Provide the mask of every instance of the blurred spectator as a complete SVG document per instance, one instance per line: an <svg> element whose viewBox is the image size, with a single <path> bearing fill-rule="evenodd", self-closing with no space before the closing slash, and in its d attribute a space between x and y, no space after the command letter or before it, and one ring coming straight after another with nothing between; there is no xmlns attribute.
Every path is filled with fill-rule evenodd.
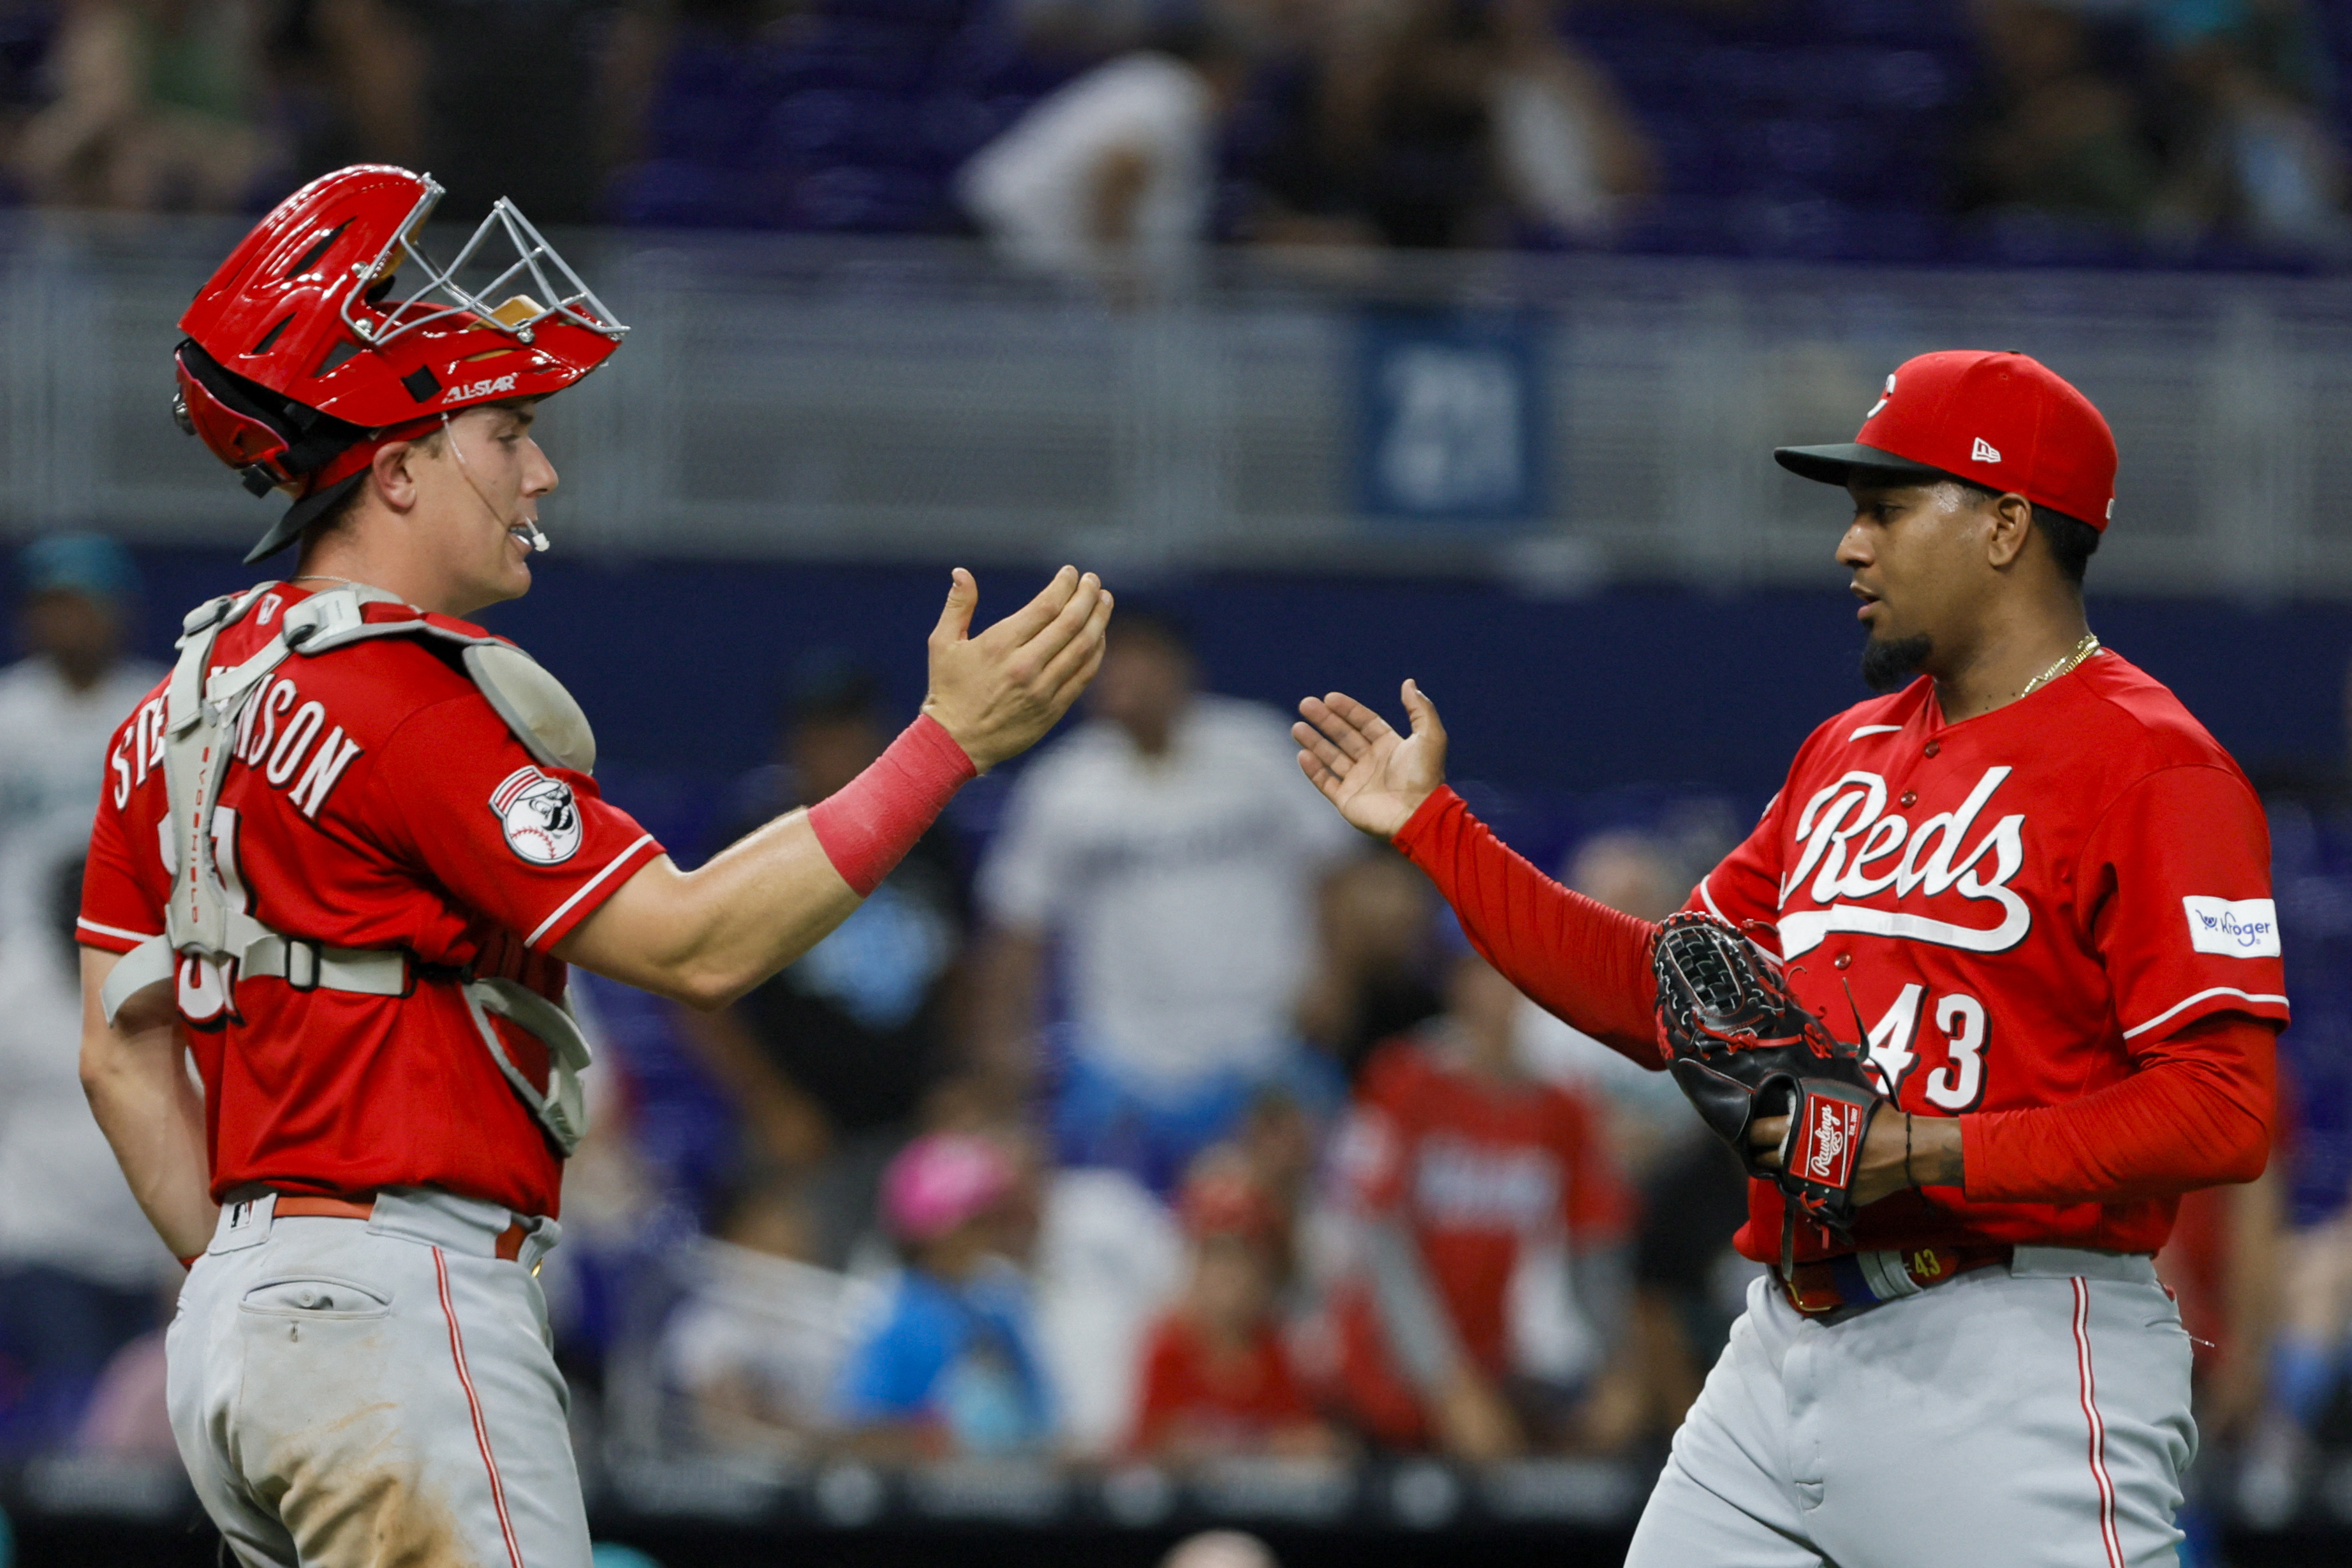
<svg viewBox="0 0 2352 1568"><path fill-rule="evenodd" d="M143 210L236 211L278 156L265 128L263 65L257 10L244 0L70 0L47 60L55 98L26 124L15 150L17 170L36 201L50 204Z"/></svg>
<svg viewBox="0 0 2352 1568"><path fill-rule="evenodd" d="M2236 1452L2260 1427L2281 1293L2285 1149L2275 1148L2269 1168L2252 1184L2196 1190L2181 1197L2172 1232L2157 1260L2159 1275L2178 1301L2192 1350L2192 1401L2201 1454L2217 1458ZM2229 1475L2224 1464L2208 1464L2193 1471L2181 1527L2195 1540L2222 1490L2212 1484ZM2261 1514L2263 1482L2256 1481L2253 1514ZM2240 1474L2241 1490L2252 1475ZM2201 1561L2191 1552L2183 1562Z"/></svg>
<svg viewBox="0 0 2352 1568"><path fill-rule="evenodd" d="M1654 160L1607 76L1559 34L1552 0L1341 0L1326 10L1298 56L1268 78L1267 125L1244 163L1267 203L1255 225L1259 238L1315 241L1368 238L1414 248L1510 244L1524 225L1581 241L1606 237L1621 199L1649 188Z"/></svg>
<svg viewBox="0 0 2352 1568"><path fill-rule="evenodd" d="M1220 29L1194 24L1167 31L1156 47L1126 55L1097 67L1035 104L967 164L958 180L962 203L1003 257L1021 267L1065 277L1128 280L1165 287L1192 273L1210 235L1218 128L1241 87L1247 67L1238 48Z"/></svg>
<svg viewBox="0 0 2352 1568"><path fill-rule="evenodd" d="M1613 1142L1641 1189L1641 1217L1632 1252L1633 1297L1627 1346L1628 1380L1618 1413L1631 1434L1663 1440L1678 1427L1744 1305L1746 1283L1759 1269L1734 1252L1728 1240L1746 1215L1747 1182L1738 1160L1704 1128L1668 1074L1651 1071L1523 1001L1521 1034L1532 1071L1582 1092L1607 1107ZM1693 883L1692 864L1713 864L1722 852L1721 824L1701 811L1668 833L1601 832L1584 841L1561 869L1566 884L1622 913L1657 921L1682 905Z"/></svg>
<svg viewBox="0 0 2352 1568"><path fill-rule="evenodd" d="M56 869L63 860L83 856L105 769L105 752L115 727L163 677L161 666L123 656L125 622L140 591L139 574L127 551L111 540L94 534L53 535L25 547L17 559L17 631L29 656L0 671L0 941L27 930L50 931Z"/></svg>
<svg viewBox="0 0 2352 1568"><path fill-rule="evenodd" d="M1371 0L1341 0L1327 9L1305 52L1274 85L1270 133L1248 171L1267 204L1255 225L1258 237L1277 241L1369 240L1397 246L1433 248L1475 243L1497 188L1488 144L1488 89L1496 59L1485 7L1454 0L1406 0L1391 6Z"/></svg>
<svg viewBox="0 0 2352 1568"><path fill-rule="evenodd" d="M1664 1154L1642 1185L1643 1218L1633 1249L1633 1303L1628 1355L1638 1369L1639 1397L1628 1421L1636 1435L1663 1441L1679 1427L1746 1306L1746 1290L1763 1267L1741 1257L1728 1243L1747 1217L1747 1177L1738 1158L1721 1141L1701 1129Z"/></svg>
<svg viewBox="0 0 2352 1568"><path fill-rule="evenodd" d="M2292 1229L2274 1251L2276 1331L2269 1348L2266 1410L2246 1442L2238 1490L2238 1503L2252 1522L2276 1529L2291 1521L2315 1479L2323 1427L2344 1385L2352 1328L2352 1205L2341 1205L2322 1221Z"/></svg>
<svg viewBox="0 0 2352 1568"><path fill-rule="evenodd" d="M789 1184L771 1179L750 1185L732 1200L717 1238L698 1242L692 1250L693 1286L665 1330L661 1356L669 1379L691 1397L701 1437L714 1448L764 1454L803 1455L824 1426L828 1399L848 1350L853 1328L877 1310L874 1286L810 1264L815 1225L807 1207Z"/></svg>
<svg viewBox="0 0 2352 1568"><path fill-rule="evenodd" d="M1628 1381L1620 1353L1625 1324L1624 1244L1632 1216L1594 1106L1569 1090L1528 1077L1516 1042L1519 994L1481 958L1465 950L1450 969L1445 1017L1378 1051L1366 1069L1336 1160L1344 1198L1361 1218L1362 1274L1333 1296L1341 1400L1357 1423L1380 1444L1482 1460L1563 1447L1617 1447Z"/></svg>
<svg viewBox="0 0 2352 1568"><path fill-rule="evenodd" d="M155 1282L178 1271L137 1206L83 1099L78 1071L82 1006L75 932L82 861L113 728L161 677L161 670L121 656L124 612L139 586L135 570L119 545L93 535L40 539L19 556L19 627L33 655L0 672L0 1447L47 1443L67 1436L107 1358L156 1321Z"/></svg>
<svg viewBox="0 0 2352 1568"><path fill-rule="evenodd" d="M1379 852L1348 862L1330 873L1319 888L1318 910L1320 942L1297 1008L1302 1037L1331 1055L1353 1082L1374 1046L1401 1035L1444 1009L1431 976L1437 899L1426 877L1395 853Z"/></svg>
<svg viewBox="0 0 2352 1568"><path fill-rule="evenodd" d="M382 162L417 167L424 144L422 83L425 63L421 43L391 0L283 0L274 6L268 46L275 93L297 179L305 180L358 162Z"/></svg>
<svg viewBox="0 0 2352 1568"><path fill-rule="evenodd" d="M1556 30L1554 0L1496 0L1493 8L1498 61L1487 91L1502 190L1523 219L1569 239L1589 243L1605 241L1616 229L1622 202L1649 191L1655 180L1655 159L1610 79L1600 67L1567 43Z"/></svg>
<svg viewBox="0 0 2352 1568"><path fill-rule="evenodd" d="M1284 1217L1250 1172L1247 1156L1235 1149L1221 1158L1217 1150L1205 1155L1181 1194L1178 1210L1191 1242L1190 1276L1178 1305L1154 1328L1144 1352L1139 1409L1131 1448L1140 1455L1178 1462L1261 1454L1307 1457L1333 1454L1338 1436L1319 1416L1295 1373L1276 1306L1286 1256Z"/></svg>
<svg viewBox="0 0 2352 1568"><path fill-rule="evenodd" d="M332 84L349 124L351 145L363 155L430 171L447 193L436 214L442 221L477 221L499 197L512 195L539 225L583 223L591 219L606 163L618 152L614 132L638 95L651 32L630 0L312 0L316 8L288 41L299 44L304 64Z"/></svg>
<svg viewBox="0 0 2352 1568"><path fill-rule="evenodd" d="M1567 1085L1609 1106L1613 1147L1631 1176L1640 1180L1704 1133L1686 1099L1666 1074L1647 1069L1545 1012L1531 1002L1523 1002L1519 1035L1530 1071ZM1694 882L1684 859L1658 837L1632 831L1610 831L1591 836L1571 853L1560 873L1564 884L1619 911L1647 921L1661 920L1682 905ZM1678 1216L1646 1207L1644 1223L1683 1224Z"/></svg>
<svg viewBox="0 0 2352 1568"><path fill-rule="evenodd" d="M2264 1182L2275 1184L2281 1231L2275 1242L2274 1336L2267 1346L2263 1413L2243 1436L2236 1500L2253 1521L2283 1524L2302 1506L2319 1475L2319 1444L2331 1409L2344 1389L2352 1353L2352 673L2346 674L2344 731L2336 758L2318 767L2266 771L2264 802L2273 837L2273 883L2282 936L2294 954L2295 1024L2280 1040L2280 1151Z"/></svg>
<svg viewBox="0 0 2352 1568"><path fill-rule="evenodd" d="M71 1446L77 1452L163 1465L177 1465L179 1453L169 1418L166 1385L165 1331L152 1328L122 1346L110 1358L94 1388ZM168 1312L174 1288L165 1287L161 1312Z"/></svg>
<svg viewBox="0 0 2352 1568"><path fill-rule="evenodd" d="M871 1222L881 1169L911 1134L915 1113L950 1064L955 992L971 915L964 854L954 830L943 821L933 825L855 914L805 956L720 1014L681 1014L681 1026L730 1091L743 1113L752 1162L803 1172L814 1230L808 1258L827 1268L842 1268ZM836 658L821 655L798 672L773 764L751 779L736 838L795 805L820 800L846 784L880 755L890 737L873 676Z"/></svg>
<svg viewBox="0 0 2352 1568"><path fill-rule="evenodd" d="M835 1391L832 1415L852 1450L884 1460L1045 1451L1054 1437L1053 1402L1035 1352L1028 1285L1004 1254L1019 1249L1019 1167L997 1141L971 1134L935 1133L916 1139L893 1160L884 1178L882 1201L885 1221L904 1249L906 1264L873 1328L853 1349Z"/></svg>
<svg viewBox="0 0 2352 1568"><path fill-rule="evenodd" d="M1356 839L1297 774L1295 746L1280 716L1257 706L1197 693L1193 655L1173 623L1125 605L1088 699L1092 719L1031 762L1013 787L1004 828L981 876L981 897L994 927L975 1007L989 1059L1015 1075L1031 1070L1049 949L1061 947L1071 1021L1053 1033L1061 1076L1052 1124L1059 1160L1125 1169L1155 1191L1168 1191L1200 1149L1229 1134L1264 1084L1286 1082L1307 1105L1335 1097L1334 1072L1293 1038L1292 1005L1310 960L1312 890L1327 866Z"/></svg>
<svg viewBox="0 0 2352 1568"><path fill-rule="evenodd" d="M1184 1245L1169 1209L1127 1173L1100 1166L1056 1171L1047 1183L1036 1260L1038 1347L1055 1389L1061 1435L1069 1452L1089 1458L1108 1457L1129 1441L1134 1428L1141 1346L1154 1321L1184 1283Z"/></svg>
<svg viewBox="0 0 2352 1568"><path fill-rule="evenodd" d="M152 1327L158 1317L157 1282L178 1270L130 1193L81 1095L78 1069L81 1003L73 927L79 899L81 861L78 856L56 867L52 926L45 931L18 927L0 947L0 1454L47 1447L72 1435L102 1370L120 1349Z"/></svg>
<svg viewBox="0 0 2352 1568"><path fill-rule="evenodd" d="M2346 153L2326 120L2326 52L2310 18L2297 0L2151 0L2157 36L2162 48L2162 89L2171 156L2160 221L2184 236L2220 229L2256 242L2310 247L2341 246L2346 239Z"/></svg>
<svg viewBox="0 0 2352 1568"><path fill-rule="evenodd" d="M1988 76L1976 95L1979 121L1960 141L1958 193L1961 210L2028 210L2137 230L2148 215L2162 175L2155 147L2127 86L2103 69L2098 29L2078 8L2053 0L1976 0L1974 10Z"/></svg>

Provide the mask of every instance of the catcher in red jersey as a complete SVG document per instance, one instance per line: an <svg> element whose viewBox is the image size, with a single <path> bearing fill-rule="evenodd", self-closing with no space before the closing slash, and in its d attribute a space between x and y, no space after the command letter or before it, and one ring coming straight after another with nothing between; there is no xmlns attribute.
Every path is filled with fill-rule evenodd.
<svg viewBox="0 0 2352 1568"><path fill-rule="evenodd" d="M2151 1264L2182 1192L2259 1175L2273 1120L2274 1038L2288 1019L2263 814L2241 769L2169 692L2089 632L2080 584L2111 513L2116 448L2097 410L2050 370L2018 353L1939 352L1901 365L1852 444L1778 450L1784 467L1849 490L1854 511L1835 553L1860 602L1865 679L1883 693L1815 729L1753 833L1693 892L1687 915L1661 931L1561 889L1501 844L1444 784L1444 734L1431 703L1408 681L1409 736L1339 693L1302 703L1301 766L1354 825L1393 841L1447 895L1479 949L1538 1003L1648 1067L1674 1065L1713 1126L1738 1125L1755 1181L1738 1249L1769 1266L1681 1430L1635 1535L1629 1563L1929 1568L1982 1562L2132 1565L2174 1563L2181 1473L2193 1456L2189 1341ZM1853 1061L1859 1149L1818 1151L1832 1191L1780 1164L1808 1134L1763 1096L1726 1116L1727 1077L1689 1073L1675 1014L1730 988L1786 998L1824 1071ZM1666 946L1726 927L1756 945L1745 976L1733 941L1686 976ZM1706 1042L1727 1074L1765 1043L1755 1029Z"/></svg>
<svg viewBox="0 0 2352 1568"><path fill-rule="evenodd" d="M576 702L522 651L460 618L530 590L540 504L558 477L531 434L538 403L608 359L626 329L509 204L500 202L464 254L514 253L496 285L473 292L425 256L417 237L440 188L406 170L358 166L314 181L269 214L196 296L177 355L181 423L263 494L293 497L248 561L299 543L294 570L190 613L173 672L116 734L84 883L84 1079L93 1107L148 1217L190 1270L167 1341L169 1405L176 1440L202 1501L237 1558L249 1565L586 1564L591 1550L536 1267L557 1239L562 1163L586 1130L580 1079L591 1051L562 1002L570 962L702 1008L723 1005L805 951L856 910L967 779L1035 742L1079 695L1099 662L1111 597L1071 569L1006 622L968 636L977 584L960 570L929 645L930 685L919 716L867 771L816 807L782 817L688 874L595 785L593 737Z"/></svg>

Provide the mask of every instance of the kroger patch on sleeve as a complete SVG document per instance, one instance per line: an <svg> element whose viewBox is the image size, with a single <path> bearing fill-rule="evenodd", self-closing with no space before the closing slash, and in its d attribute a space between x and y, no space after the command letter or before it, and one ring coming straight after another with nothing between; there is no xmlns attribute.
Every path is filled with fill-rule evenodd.
<svg viewBox="0 0 2352 1568"><path fill-rule="evenodd" d="M2184 895L2183 900L2191 943L2194 951L2239 957L2278 957L2283 956L2273 899L2268 898L2236 900L2198 895Z"/></svg>

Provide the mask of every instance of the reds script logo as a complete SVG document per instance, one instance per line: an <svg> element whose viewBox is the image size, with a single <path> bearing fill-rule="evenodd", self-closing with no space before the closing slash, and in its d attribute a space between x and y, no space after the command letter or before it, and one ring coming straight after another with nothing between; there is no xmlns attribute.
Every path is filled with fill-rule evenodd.
<svg viewBox="0 0 2352 1568"><path fill-rule="evenodd" d="M1887 810L1888 787L1875 772L1852 771L1814 795L1800 813L1794 837L1803 852L1781 886L1779 930L1785 959L1808 952L1833 932L1848 932L1919 941L1979 953L2000 953L2017 946L2030 930L2032 915L2023 899L2008 885L2023 866L2022 813L2003 816L1972 843L1967 842L1985 808L2013 769L2000 765L1987 769L1958 809L1929 816L1915 829L1906 817ZM1899 903L1918 893L1932 900L1951 891L1997 915L1991 924L1954 922L1853 903L1891 890ZM1789 912L1788 904L1801 892L1822 908Z"/></svg>
<svg viewBox="0 0 2352 1568"><path fill-rule="evenodd" d="M527 765L507 777L490 797L488 807L500 820L506 840L519 856L535 864L552 865L569 859L581 846L583 830L570 786Z"/></svg>

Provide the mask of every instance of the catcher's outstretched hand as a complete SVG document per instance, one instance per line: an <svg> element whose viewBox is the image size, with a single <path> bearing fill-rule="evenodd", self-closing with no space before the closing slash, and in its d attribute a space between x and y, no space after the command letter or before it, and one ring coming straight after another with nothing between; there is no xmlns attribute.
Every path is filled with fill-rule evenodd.
<svg viewBox="0 0 2352 1568"><path fill-rule="evenodd" d="M1446 736L1434 706L1410 678L1402 685L1402 698L1411 724L1410 734L1401 735L1373 709L1338 691L1302 700L1298 708L1305 721L1293 725L1302 770L1352 826L1384 840L1392 839L1427 798L1444 784Z"/></svg>
<svg viewBox="0 0 2352 1568"><path fill-rule="evenodd" d="M1051 729L1090 683L1102 660L1113 599L1096 575L1066 565L1029 603L976 635L970 631L980 593L971 572L957 567L941 615L929 640L929 690L921 706L960 744L981 772L1028 748Z"/></svg>

